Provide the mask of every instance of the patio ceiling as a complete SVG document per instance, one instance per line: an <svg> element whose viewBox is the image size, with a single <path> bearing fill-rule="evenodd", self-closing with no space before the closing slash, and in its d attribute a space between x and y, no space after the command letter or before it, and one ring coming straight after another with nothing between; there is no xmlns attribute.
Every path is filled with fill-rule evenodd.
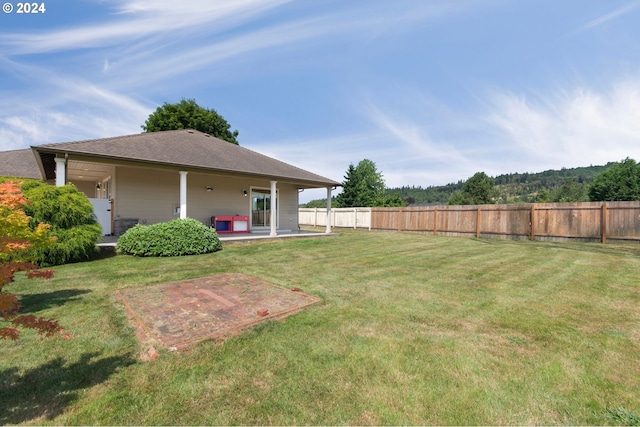
<svg viewBox="0 0 640 427"><path fill-rule="evenodd" d="M85 181L100 182L112 175L113 167L109 165L98 163L79 161L70 160L67 171L67 179L72 182L75 181Z"/></svg>

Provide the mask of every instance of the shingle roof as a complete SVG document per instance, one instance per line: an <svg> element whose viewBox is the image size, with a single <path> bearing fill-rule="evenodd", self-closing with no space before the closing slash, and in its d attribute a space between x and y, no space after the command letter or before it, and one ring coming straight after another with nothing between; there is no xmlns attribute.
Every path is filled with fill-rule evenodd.
<svg viewBox="0 0 640 427"><path fill-rule="evenodd" d="M110 138L73 142L39 145L32 148L40 154L43 163L52 163L52 154L65 154L113 160L131 161L196 170L254 175L275 179L299 182L320 187L340 185L340 183L261 154L246 148L233 144L194 130L177 130L139 134Z"/></svg>
<svg viewBox="0 0 640 427"><path fill-rule="evenodd" d="M31 149L23 149L19 150L16 150L0 152L0 176L7 176L38 179L42 179L41 173L33 153Z"/></svg>

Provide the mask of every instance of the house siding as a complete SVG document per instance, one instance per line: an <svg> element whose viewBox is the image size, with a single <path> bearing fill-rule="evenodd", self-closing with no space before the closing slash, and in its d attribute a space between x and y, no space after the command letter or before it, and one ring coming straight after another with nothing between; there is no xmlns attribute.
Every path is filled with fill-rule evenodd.
<svg viewBox="0 0 640 427"><path fill-rule="evenodd" d="M290 184L284 184L278 185L279 199L279 206L278 207L280 218L279 228L289 230L298 230L298 188Z"/></svg>
<svg viewBox="0 0 640 427"><path fill-rule="evenodd" d="M137 218L142 224L152 224L178 218L174 213L174 207L179 205L180 192L179 185L180 179L177 171L163 170L118 166L116 169L114 186L115 192L114 202L115 218ZM219 175L190 172L187 176L187 216L209 225L211 216L222 215L239 215L250 216L251 204L250 192L251 188L270 188L270 180L256 178L230 177ZM278 185L279 205L279 229L298 229L298 188L294 185L283 183ZM250 196L245 197L242 191L246 189ZM207 186L212 187L212 191L206 191Z"/></svg>
<svg viewBox="0 0 640 427"><path fill-rule="evenodd" d="M179 177L177 172L162 171L150 169L123 167L117 166L115 175L114 211L114 218L137 218L141 224L150 224L167 221L176 218L173 214L173 205L179 205Z"/></svg>
<svg viewBox="0 0 640 427"><path fill-rule="evenodd" d="M96 186L95 182L89 181L73 181L72 183L76 186L77 190L83 193L89 198L96 198Z"/></svg>

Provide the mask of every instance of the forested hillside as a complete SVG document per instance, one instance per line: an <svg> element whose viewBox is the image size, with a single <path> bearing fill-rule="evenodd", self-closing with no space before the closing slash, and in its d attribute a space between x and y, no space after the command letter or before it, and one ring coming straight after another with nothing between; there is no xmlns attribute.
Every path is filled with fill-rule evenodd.
<svg viewBox="0 0 640 427"><path fill-rule="evenodd" d="M611 162L606 165L572 168L564 168L560 170L549 170L537 173L510 173L493 177L495 182L498 194L497 203L527 203L536 201L539 194L545 189L549 194L567 182L574 182L580 184L587 184L591 182L595 175L603 171L612 164ZM411 204L447 204L452 193L463 188L464 181L460 180L456 183L452 183L442 186L431 186L424 188L417 186L393 188L388 188L386 192L390 195L398 194L400 198Z"/></svg>

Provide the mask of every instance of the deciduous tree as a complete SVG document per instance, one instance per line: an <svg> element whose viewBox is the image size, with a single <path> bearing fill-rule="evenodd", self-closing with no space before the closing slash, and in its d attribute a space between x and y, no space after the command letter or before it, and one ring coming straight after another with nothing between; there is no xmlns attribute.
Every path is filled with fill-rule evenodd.
<svg viewBox="0 0 640 427"><path fill-rule="evenodd" d="M579 183L575 180L572 179L567 181L551 193L551 202L585 202L589 200L587 192L587 185Z"/></svg>
<svg viewBox="0 0 640 427"><path fill-rule="evenodd" d="M463 186L462 191L457 191L452 194L449 200L449 205L472 205L493 203L496 195L494 180L483 172L478 172L462 184Z"/></svg>
<svg viewBox="0 0 640 427"><path fill-rule="evenodd" d="M49 278L54 273L50 270L42 271L27 259L28 249L35 247L43 247L51 243L53 239L49 235L49 225L40 222L33 228L29 226L30 218L24 211L22 207L28 203L21 191L18 183L9 181L0 184L0 338L15 340L21 335L18 327L34 329L40 334L46 336L52 336L61 329L57 321L31 315L18 315L21 307L17 296L6 292L3 288L14 280L14 274L19 271L29 271L28 277L32 278L36 277ZM10 324L2 327L2 323Z"/></svg>
<svg viewBox="0 0 640 427"><path fill-rule="evenodd" d="M593 201L635 201L640 200L640 164L631 158L627 158L621 162L614 163L604 171L595 176L589 188L589 198Z"/></svg>
<svg viewBox="0 0 640 427"><path fill-rule="evenodd" d="M157 108L148 118L142 128L146 132L152 132L185 129L192 129L207 133L215 137L237 145L238 130L231 131L229 123L213 109L208 109L200 106L192 99L183 99L178 103L172 104L166 103L162 106Z"/></svg>

